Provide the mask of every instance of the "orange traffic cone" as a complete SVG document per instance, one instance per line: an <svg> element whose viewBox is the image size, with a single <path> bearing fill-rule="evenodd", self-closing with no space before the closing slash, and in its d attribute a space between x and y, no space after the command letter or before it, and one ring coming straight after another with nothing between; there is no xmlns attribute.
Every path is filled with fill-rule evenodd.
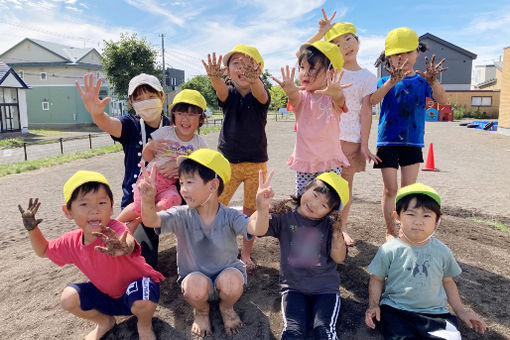
<svg viewBox="0 0 510 340"><path fill-rule="evenodd" d="M435 168L434 154L433 147L433 143L430 143L426 163L424 168L422 168L422 171L439 171L439 169Z"/></svg>
<svg viewBox="0 0 510 340"><path fill-rule="evenodd" d="M294 128L293 132L297 132L297 122L295 122Z"/></svg>

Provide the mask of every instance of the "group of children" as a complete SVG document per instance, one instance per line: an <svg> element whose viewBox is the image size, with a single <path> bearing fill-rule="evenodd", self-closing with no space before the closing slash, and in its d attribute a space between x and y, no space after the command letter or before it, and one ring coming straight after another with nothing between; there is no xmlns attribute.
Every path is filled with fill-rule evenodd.
<svg viewBox="0 0 510 340"><path fill-rule="evenodd" d="M482 334L486 327L482 320L464 309L453 278L461 271L449 249L432 235L439 226L441 201L435 189L416 182L423 148L425 97L432 96L440 102L446 101L444 90L435 77L446 68L428 61L424 73L413 70L419 52L426 49L413 30L399 27L388 34L381 59L390 75L379 80L356 62L359 40L354 25L347 23L332 24L335 12L329 19L323 9L318 32L297 50L299 88L294 81L296 69L287 66L281 70L281 79L273 78L284 90L298 122L297 141L289 161L290 168L296 171L296 192L292 198L270 207L274 194L270 184L274 172L267 173L267 141L265 129L270 96L260 77L264 62L256 48L240 44L224 56L209 55L203 63L225 116L216 152L196 133L204 121L205 99L197 90L183 90L172 101L169 118L161 114L164 98L161 85L155 77L141 73L130 81L128 95L136 114L110 118L103 110L110 99L99 99L100 78L94 85L93 75L84 76L84 87L77 86L86 108L97 125L121 143L125 152L122 211L116 219L111 219L113 199L108 181L101 174L91 171L77 171L64 185L64 214L80 228L48 242L38 227L42 220L35 218L41 202L30 199L28 209L19 208L33 248L37 255L49 258L58 265L75 264L91 282L68 285L60 297L63 308L77 316L94 322L98 325L86 338L99 339L115 325L114 315L136 315L139 339L156 339L150 323L159 299L159 282L164 278L157 270L158 234L175 233L177 240L178 283L185 299L194 310L193 333L199 336L211 335L209 301L217 299L227 336L237 333L243 324L233 307L242 294L249 274L256 266L251 257L254 237L273 236L280 242L280 282L284 327L281 339L303 339L312 331L315 339L335 339L340 304L338 263L343 263L348 247L357 241L346 231L354 174L365 170L366 160L381 168L384 185L382 204L388 242L381 247L370 265L369 302L365 320L368 327L375 328L374 317L386 339L438 338L460 339L456 320L445 307L448 300L458 318ZM368 148L372 105L382 101L376 156ZM243 212L226 207L240 183L244 183ZM243 235L243 246L239 260L236 238ZM401 187L398 191L397 172L401 166Z"/></svg>

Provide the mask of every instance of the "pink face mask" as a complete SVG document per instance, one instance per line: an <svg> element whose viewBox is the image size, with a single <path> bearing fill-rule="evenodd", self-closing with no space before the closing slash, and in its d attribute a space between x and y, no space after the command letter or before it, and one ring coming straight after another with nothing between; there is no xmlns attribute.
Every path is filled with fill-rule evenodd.
<svg viewBox="0 0 510 340"><path fill-rule="evenodd" d="M150 122L156 120L161 114L163 106L161 99L149 99L144 101L133 102L132 105L137 115L141 117L145 121Z"/></svg>

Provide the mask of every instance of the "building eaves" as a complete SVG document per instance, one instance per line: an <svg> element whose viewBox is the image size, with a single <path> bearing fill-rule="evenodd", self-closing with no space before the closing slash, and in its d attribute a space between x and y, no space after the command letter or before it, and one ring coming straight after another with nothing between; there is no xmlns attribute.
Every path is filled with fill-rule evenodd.
<svg viewBox="0 0 510 340"><path fill-rule="evenodd" d="M440 38L430 33L426 33L421 36L420 36L419 40L425 39L429 39L433 40L454 50L471 58L472 59L476 59L477 55L471 52L451 43Z"/></svg>

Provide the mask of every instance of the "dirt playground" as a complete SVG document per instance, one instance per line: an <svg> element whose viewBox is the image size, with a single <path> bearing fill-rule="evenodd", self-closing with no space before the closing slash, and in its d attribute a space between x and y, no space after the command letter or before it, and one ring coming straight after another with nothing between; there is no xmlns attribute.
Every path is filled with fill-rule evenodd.
<svg viewBox="0 0 510 340"><path fill-rule="evenodd" d="M427 123L425 157L430 142L434 142L435 162L439 172L420 172L418 180L434 187L442 197L444 216L436 237L450 247L464 272L455 279L466 308L479 314L489 326L485 335L478 335L461 324L463 339L510 339L510 234L485 223L493 221L510 226L510 138L496 133L462 127L457 123ZM115 153L16 175L0 178L0 216L5 223L0 230L0 323L0 339L82 339L94 326L63 311L59 304L59 297L66 284L85 281L85 277L73 266L58 267L47 259L38 258L32 250L17 207L18 202L26 207L29 197L38 197L43 202L37 217L45 219L39 226L46 237L50 240L75 227L61 212L63 202L62 185L76 170L84 169L100 171L110 180L115 198L115 216L119 211L123 165L123 153ZM340 339L381 339L379 333L364 326L364 313L368 300L368 278L367 266L384 240L384 230L380 202L382 183L380 172L369 165L366 172L356 175L353 202L348 226L352 235L359 240L357 246L350 248L345 263L340 265L342 308L337 328ZM278 290L279 249L277 240L263 237L255 242L253 257L259 267L255 274L249 277L249 286L235 307L245 326L230 339L279 339L283 325ZM192 339L190 328L193 319L192 310L185 302L176 283L175 242L173 235L165 235L160 239L159 268L166 278L161 287L161 299L153 320L153 327L159 339ZM285 164L295 141L292 122L270 122L267 127L270 160L268 167L276 169L272 184L278 199L286 197L294 192L294 174ZM138 339L134 317L124 317L117 320L118 324L104 339ZM211 314L214 335L208 339L226 339L217 305L212 305ZM210 146L215 148L218 133L205 136ZM240 189L230 205L241 205ZM373 152L376 126L374 121L371 142Z"/></svg>

